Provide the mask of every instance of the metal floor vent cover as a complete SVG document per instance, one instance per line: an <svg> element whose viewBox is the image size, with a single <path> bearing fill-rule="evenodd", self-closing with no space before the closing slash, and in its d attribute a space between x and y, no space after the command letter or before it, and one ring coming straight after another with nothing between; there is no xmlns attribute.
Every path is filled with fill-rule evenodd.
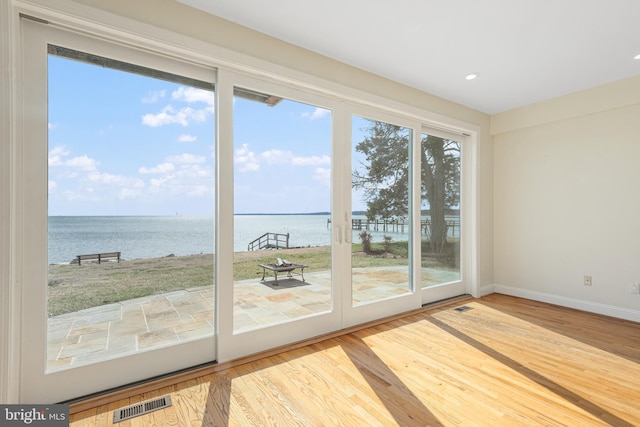
<svg viewBox="0 0 640 427"><path fill-rule="evenodd" d="M113 424L132 418L161 409L171 406L171 399L170 394L156 399L122 408L114 411L113 420Z"/></svg>
<svg viewBox="0 0 640 427"><path fill-rule="evenodd" d="M462 312L467 311L472 309L472 307L466 306L461 306L453 309L460 312Z"/></svg>

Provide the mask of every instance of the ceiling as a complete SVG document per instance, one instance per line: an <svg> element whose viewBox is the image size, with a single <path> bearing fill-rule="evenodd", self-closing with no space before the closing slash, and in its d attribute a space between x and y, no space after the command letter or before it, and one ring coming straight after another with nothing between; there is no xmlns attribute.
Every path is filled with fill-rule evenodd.
<svg viewBox="0 0 640 427"><path fill-rule="evenodd" d="M178 0L225 19L337 60L486 113L495 113L640 74L640 45L640 0L332 0L312 1L290 0ZM472 73L479 75L474 81L464 78Z"/></svg>

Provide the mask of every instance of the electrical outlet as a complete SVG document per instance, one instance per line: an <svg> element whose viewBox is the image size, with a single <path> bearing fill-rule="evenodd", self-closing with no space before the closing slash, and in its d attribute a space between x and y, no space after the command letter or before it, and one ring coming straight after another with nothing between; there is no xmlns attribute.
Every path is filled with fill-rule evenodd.
<svg viewBox="0 0 640 427"><path fill-rule="evenodd" d="M586 276L585 274L584 279L584 285L587 286L592 286L592 277L590 276Z"/></svg>
<svg viewBox="0 0 640 427"><path fill-rule="evenodd" d="M632 294L639 294L640 292L640 285L638 284L633 284L629 285L629 293Z"/></svg>

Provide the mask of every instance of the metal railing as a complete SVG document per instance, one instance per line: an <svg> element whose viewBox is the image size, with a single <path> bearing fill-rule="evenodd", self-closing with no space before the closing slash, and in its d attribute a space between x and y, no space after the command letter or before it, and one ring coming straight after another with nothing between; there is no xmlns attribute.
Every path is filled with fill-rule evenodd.
<svg viewBox="0 0 640 427"><path fill-rule="evenodd" d="M284 249L289 248L289 233L284 234L276 233L272 233L268 232L257 238L248 244L247 250L250 251L266 249Z"/></svg>

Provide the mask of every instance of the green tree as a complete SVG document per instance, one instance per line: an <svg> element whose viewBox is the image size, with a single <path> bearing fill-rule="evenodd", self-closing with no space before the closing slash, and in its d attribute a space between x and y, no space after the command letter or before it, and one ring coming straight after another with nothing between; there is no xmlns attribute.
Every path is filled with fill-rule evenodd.
<svg viewBox="0 0 640 427"><path fill-rule="evenodd" d="M408 165L409 153L408 148L411 131L406 128L386 123L370 120L370 127L363 129L366 137L356 145L356 150L364 155L364 159L358 168L353 168L352 183L354 188L363 190L364 198L367 203L367 218L372 219L376 218L389 219L405 219L409 215L407 210L409 175Z"/></svg>
<svg viewBox="0 0 640 427"><path fill-rule="evenodd" d="M353 188L362 190L367 204L367 218L403 219L408 217L409 177L409 144L412 133L410 129L387 123L371 120L368 127L363 129L364 139L356 145L356 151L362 153L364 158L359 167L353 169L352 182ZM460 146L459 142L423 134L421 145L421 188L423 207L428 210L431 221L429 231L431 251L442 254L447 244L447 228L445 216L448 209L459 206L460 182Z"/></svg>
<svg viewBox="0 0 640 427"><path fill-rule="evenodd" d="M428 205L430 220L430 245L433 252L441 253L445 250L447 243L447 226L445 216L448 209L459 206L460 186L460 142L441 138L430 135L423 135L421 141L421 187L423 204Z"/></svg>

